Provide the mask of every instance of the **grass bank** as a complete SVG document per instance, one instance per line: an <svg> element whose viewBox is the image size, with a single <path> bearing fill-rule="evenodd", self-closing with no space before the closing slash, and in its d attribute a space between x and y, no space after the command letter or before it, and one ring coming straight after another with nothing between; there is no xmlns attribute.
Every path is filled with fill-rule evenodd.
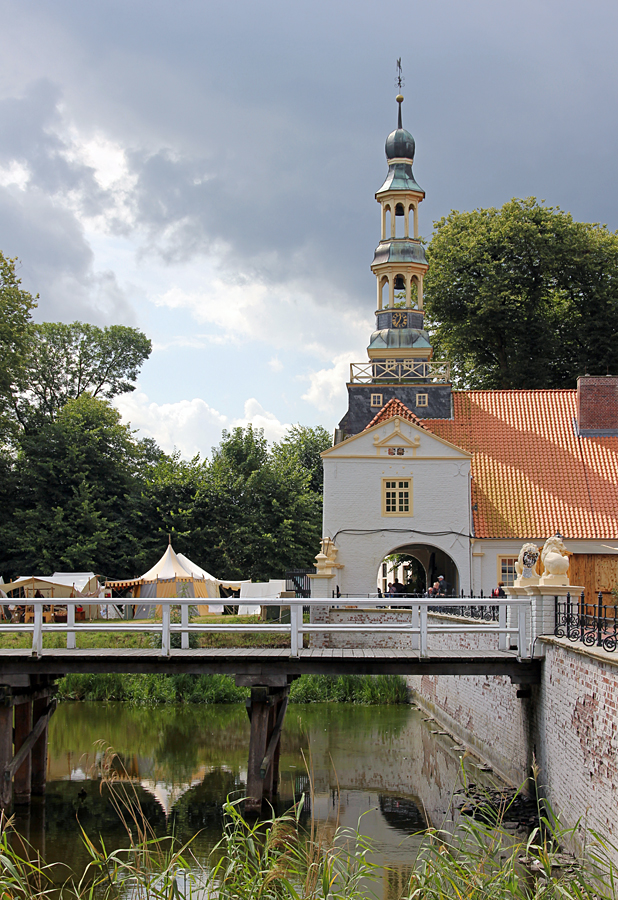
<svg viewBox="0 0 618 900"><path fill-rule="evenodd" d="M160 675L74 674L65 676L58 683L58 696L60 700L125 701L146 704L181 703L242 703L249 695L249 688L237 688L232 677L225 675ZM318 702L341 702L390 705L407 702L407 687L401 676L339 676L303 675L291 684L290 701L299 703Z"/></svg>
<svg viewBox="0 0 618 900"><path fill-rule="evenodd" d="M206 633L192 632L190 638L191 648L280 648L289 647L290 643L289 635L283 634L254 633L233 634L227 633ZM161 648L161 634L150 633L122 632L113 633L102 631L76 633L76 646L80 649L97 648L148 649ZM227 624L254 624L260 621L258 616L210 616L191 618L192 624ZM27 633L9 632L0 635L0 649L25 649L32 646L32 635ZM43 634L43 649L58 649L66 647L66 634ZM172 635L172 646L180 645L180 635ZM160 619L151 621L160 623Z"/></svg>

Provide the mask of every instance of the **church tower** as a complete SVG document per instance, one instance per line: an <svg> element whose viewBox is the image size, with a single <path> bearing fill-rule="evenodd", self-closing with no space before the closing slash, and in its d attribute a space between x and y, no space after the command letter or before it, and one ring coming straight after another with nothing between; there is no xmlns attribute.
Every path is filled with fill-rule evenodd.
<svg viewBox="0 0 618 900"><path fill-rule="evenodd" d="M451 388L448 362L435 362L428 335L424 329L423 280L428 268L425 252L419 236L418 207L426 194L415 180L412 169L415 150L415 139L402 125L403 96L399 94L396 99L398 104L398 126L387 138L385 148L388 170L385 181L375 195L381 210L381 236L371 267L377 283L376 329L371 336L367 350L368 363L351 363L348 387L349 406L335 433L335 443L363 430L386 403L393 399L399 399L420 418L451 418Z"/></svg>

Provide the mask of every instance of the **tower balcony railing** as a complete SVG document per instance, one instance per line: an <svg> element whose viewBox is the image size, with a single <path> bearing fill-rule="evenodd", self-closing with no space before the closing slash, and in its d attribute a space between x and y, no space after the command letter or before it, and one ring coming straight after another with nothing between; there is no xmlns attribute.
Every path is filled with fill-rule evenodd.
<svg viewBox="0 0 618 900"><path fill-rule="evenodd" d="M396 383L421 382L450 382L450 364L445 361L418 361L412 360L401 362L376 360L364 363L350 363L350 383Z"/></svg>

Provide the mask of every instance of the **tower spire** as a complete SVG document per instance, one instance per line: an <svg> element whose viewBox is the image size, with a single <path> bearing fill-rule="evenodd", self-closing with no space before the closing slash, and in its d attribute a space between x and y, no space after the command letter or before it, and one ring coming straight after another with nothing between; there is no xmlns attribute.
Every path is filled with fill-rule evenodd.
<svg viewBox="0 0 618 900"><path fill-rule="evenodd" d="M401 62L401 57L398 58L396 63L397 69L396 85L398 89L398 93L396 100L398 103L398 129L402 129L402 110L401 105L404 99L402 91L405 81L403 77Z"/></svg>

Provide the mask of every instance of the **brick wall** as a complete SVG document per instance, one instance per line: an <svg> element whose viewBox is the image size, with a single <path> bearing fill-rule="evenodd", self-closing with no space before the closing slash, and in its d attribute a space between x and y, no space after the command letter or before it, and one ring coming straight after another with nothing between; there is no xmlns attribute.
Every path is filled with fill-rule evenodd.
<svg viewBox="0 0 618 900"><path fill-rule="evenodd" d="M530 696L517 698L518 687L505 676L408 676L407 683L417 701L494 768L497 774L517 787L529 776L534 759L540 767L540 787L556 812L560 814L565 825L574 826L580 817L582 821L573 843L573 849L582 849L585 823L618 844L618 655L548 637L538 638L545 651L541 684L530 687ZM312 646L351 647L415 647L413 635L359 633L312 636ZM331 609L326 606L318 608L321 621L362 624L368 622L410 622L410 611ZM462 634L428 634L428 648L497 649L498 635L469 632ZM443 617L430 614L430 623L444 621Z"/></svg>
<svg viewBox="0 0 618 900"><path fill-rule="evenodd" d="M342 604L340 608L325 606L312 606L311 617L312 623L320 623L356 625L374 624L387 625L391 623L399 625L412 625L411 610L363 609L345 608ZM358 648L371 647L381 649L395 647L410 649L418 649L418 636L401 634L396 632L355 632L334 634L326 632L311 635L311 647ZM428 639L429 650L456 649L489 650L498 649L498 635L468 632L464 634L429 634ZM429 613L428 624L461 621L471 628L479 627L472 619L459 619L451 616L447 618Z"/></svg>
<svg viewBox="0 0 618 900"><path fill-rule="evenodd" d="M547 792L553 807L564 814L565 821L573 825L582 817L579 834L582 841L586 820L589 827L597 829L614 843L618 844L618 745L618 660L617 655L600 652L553 639L544 639L546 654L538 711L538 729L544 738L538 741L538 758Z"/></svg>
<svg viewBox="0 0 618 900"><path fill-rule="evenodd" d="M618 376L584 376L578 378L577 391L578 419L579 433L588 434L618 433Z"/></svg>
<svg viewBox="0 0 618 900"><path fill-rule="evenodd" d="M573 827L581 817L582 821L573 841L573 849L582 849L585 823L618 844L618 656L551 638L541 638L546 651L541 685L532 687L530 698L517 698L517 687L506 677L411 676L407 681L420 703L491 764L500 775L515 784L523 783L535 758L540 767L540 783L543 792L564 823Z"/></svg>

